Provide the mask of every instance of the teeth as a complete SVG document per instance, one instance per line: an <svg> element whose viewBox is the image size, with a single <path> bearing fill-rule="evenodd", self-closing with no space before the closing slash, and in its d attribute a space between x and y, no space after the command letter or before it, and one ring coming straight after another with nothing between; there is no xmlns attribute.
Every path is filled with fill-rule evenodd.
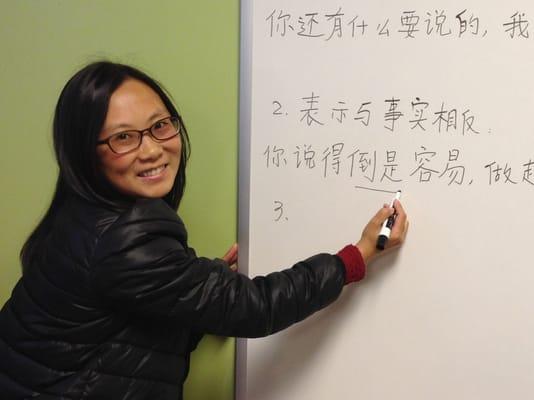
<svg viewBox="0 0 534 400"><path fill-rule="evenodd" d="M160 167L148 170L143 172L139 174L142 177L147 177L156 175L163 171L163 170L165 167L165 165L160 166Z"/></svg>

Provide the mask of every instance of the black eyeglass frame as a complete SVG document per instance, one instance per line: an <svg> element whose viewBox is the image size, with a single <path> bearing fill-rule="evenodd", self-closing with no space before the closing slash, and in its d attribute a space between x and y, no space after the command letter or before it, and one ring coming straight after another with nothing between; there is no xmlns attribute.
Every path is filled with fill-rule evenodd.
<svg viewBox="0 0 534 400"><path fill-rule="evenodd" d="M103 140L97 141L97 145L107 144L111 151L116 154L126 154L133 151L138 149L142 143L143 138L147 133L153 139L157 142L164 142L173 138L180 134L181 130L181 124L179 118L174 116L170 116L161 119L153 123L150 127L140 130L136 130L132 129L119 132L116 133ZM134 132L139 134L139 140L137 146L127 151L123 152L118 152L114 149L110 143L112 139L122 134L127 133L132 133ZM156 137L152 131L155 126L166 120L170 120L171 124L176 127L176 133L168 138L161 139Z"/></svg>

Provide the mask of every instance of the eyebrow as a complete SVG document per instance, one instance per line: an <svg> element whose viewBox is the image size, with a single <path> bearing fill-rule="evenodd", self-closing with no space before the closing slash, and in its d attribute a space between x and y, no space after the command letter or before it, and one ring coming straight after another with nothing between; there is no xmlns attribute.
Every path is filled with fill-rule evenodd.
<svg viewBox="0 0 534 400"><path fill-rule="evenodd" d="M122 131L123 130L136 130L130 124L126 123L121 123L113 125L112 126L106 129L105 130L111 133L112 132L117 131L118 134L120 132L119 129ZM148 118L148 121L152 121L151 123L155 122L159 119L161 118L165 118L165 114L169 114L168 111L159 110L155 112Z"/></svg>

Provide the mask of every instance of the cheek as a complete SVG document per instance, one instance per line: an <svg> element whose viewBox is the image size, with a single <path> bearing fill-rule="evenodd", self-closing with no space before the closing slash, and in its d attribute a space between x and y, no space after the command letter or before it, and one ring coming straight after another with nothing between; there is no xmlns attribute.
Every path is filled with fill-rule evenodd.
<svg viewBox="0 0 534 400"><path fill-rule="evenodd" d="M176 159L179 163L181 156L181 154L182 146L180 137L178 136L176 140L171 140L166 147L166 150L172 158Z"/></svg>
<svg viewBox="0 0 534 400"><path fill-rule="evenodd" d="M127 174L130 170L132 162L131 157L124 156L118 157L114 154L107 153L100 156L100 167L101 171L105 177L113 183L114 179L119 178Z"/></svg>

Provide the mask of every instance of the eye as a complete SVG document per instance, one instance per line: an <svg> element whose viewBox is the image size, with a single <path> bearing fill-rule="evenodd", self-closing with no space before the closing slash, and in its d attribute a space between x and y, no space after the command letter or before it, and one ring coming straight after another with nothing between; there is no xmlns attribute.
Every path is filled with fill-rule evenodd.
<svg viewBox="0 0 534 400"><path fill-rule="evenodd" d="M115 137L117 141L122 141L131 139L131 134L130 134L127 132L124 132L117 134Z"/></svg>
<svg viewBox="0 0 534 400"><path fill-rule="evenodd" d="M136 140L136 132L132 132L124 131L126 132L121 132L116 134L112 136L112 142L117 144L124 143L128 143Z"/></svg>
<svg viewBox="0 0 534 400"><path fill-rule="evenodd" d="M156 122L153 127L154 130L164 130L168 129L170 124L168 119L164 119L166 120L161 120Z"/></svg>

